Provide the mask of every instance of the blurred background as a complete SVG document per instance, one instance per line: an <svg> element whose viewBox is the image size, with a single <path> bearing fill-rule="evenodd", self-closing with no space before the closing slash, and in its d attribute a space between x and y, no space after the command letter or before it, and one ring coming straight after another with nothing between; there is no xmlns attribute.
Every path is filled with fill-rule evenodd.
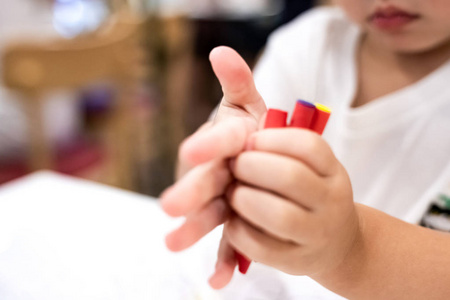
<svg viewBox="0 0 450 300"><path fill-rule="evenodd" d="M268 36L273 30L294 18L315 4L313 0L158 0L0 0L0 185L40 169L47 169L154 196L172 183L178 145L187 136L193 133L208 117L221 98L221 90L208 62L208 53L217 45L233 46L253 67L264 47Z"/></svg>

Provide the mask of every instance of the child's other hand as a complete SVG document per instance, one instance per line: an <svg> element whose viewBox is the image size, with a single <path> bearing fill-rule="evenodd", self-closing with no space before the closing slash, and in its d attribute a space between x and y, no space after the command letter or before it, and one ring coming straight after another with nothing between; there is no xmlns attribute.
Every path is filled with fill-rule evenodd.
<svg viewBox="0 0 450 300"><path fill-rule="evenodd" d="M207 124L192 136L185 140L179 149L179 161L182 178L161 195L161 203L165 212L172 216L186 216L186 221L182 226L167 236L166 241L168 248L174 251L181 251L191 246L210 231L225 221L229 215L229 207L223 196L232 179L228 164L228 159L237 155L244 150L249 135L257 129L259 120L264 114L266 110L265 104L255 87L251 71L245 62L234 50L224 47L218 47L211 52L210 59L215 73L221 83L224 95L214 121Z"/></svg>
<svg viewBox="0 0 450 300"><path fill-rule="evenodd" d="M182 175L192 168L201 164L215 159L227 157L233 157L242 150L249 135L256 130L260 120L266 111L266 106L262 98L256 89L253 78L252 72L244 60L233 49L226 47L218 47L213 50L210 55L210 61L213 69L222 87L223 93L223 98L218 108L214 119L203 126L194 134L183 142L179 150L179 161L182 166Z"/></svg>
<svg viewBox="0 0 450 300"><path fill-rule="evenodd" d="M226 193L231 205L236 214L225 224L224 235L225 241L221 245L217 266L221 266L230 259L229 249L233 248L251 259L276 268L286 273L298 275L320 276L332 271L342 263L352 247L359 232L359 223L352 197L352 188L346 171L338 161L325 141L318 135L310 131L292 128L263 130L253 134L250 138L251 151L242 152L232 163L232 173L239 181ZM221 287L226 283L216 271L210 281L214 287Z"/></svg>

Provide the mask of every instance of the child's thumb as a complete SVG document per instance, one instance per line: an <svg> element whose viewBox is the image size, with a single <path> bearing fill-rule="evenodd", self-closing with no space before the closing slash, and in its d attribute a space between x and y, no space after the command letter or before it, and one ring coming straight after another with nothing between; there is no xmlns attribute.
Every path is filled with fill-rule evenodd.
<svg viewBox="0 0 450 300"><path fill-rule="evenodd" d="M213 69L222 87L224 95L216 116L216 120L221 120L231 115L235 117L238 116L248 116L248 113L258 121L266 111L266 107L264 102L257 90L255 86L251 70L242 57L234 50L228 47L221 46L212 50L210 54L210 61Z"/></svg>

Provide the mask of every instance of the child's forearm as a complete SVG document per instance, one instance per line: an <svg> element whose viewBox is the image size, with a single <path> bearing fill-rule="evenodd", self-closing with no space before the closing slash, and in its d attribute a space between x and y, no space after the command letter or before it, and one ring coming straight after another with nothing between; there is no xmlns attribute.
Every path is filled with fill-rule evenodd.
<svg viewBox="0 0 450 300"><path fill-rule="evenodd" d="M450 234L430 230L403 222L379 211L357 204L357 210L360 217L361 230L352 250L340 266L334 271L328 274L320 274L312 277L327 288L341 295L350 299L446 299L450 293Z"/></svg>

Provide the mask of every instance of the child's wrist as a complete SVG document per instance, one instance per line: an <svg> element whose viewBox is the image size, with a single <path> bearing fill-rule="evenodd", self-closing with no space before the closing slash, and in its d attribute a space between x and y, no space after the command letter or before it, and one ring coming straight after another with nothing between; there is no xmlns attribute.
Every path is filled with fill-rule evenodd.
<svg viewBox="0 0 450 300"><path fill-rule="evenodd" d="M340 260L335 266L320 274L316 274L310 277L329 289L337 292L342 291L348 292L354 286L358 284L358 280L363 276L368 256L366 244L365 220L366 210L365 212L366 207L355 203L355 212L356 216L354 221L355 223L352 227L354 231L349 237L350 241L344 254Z"/></svg>

